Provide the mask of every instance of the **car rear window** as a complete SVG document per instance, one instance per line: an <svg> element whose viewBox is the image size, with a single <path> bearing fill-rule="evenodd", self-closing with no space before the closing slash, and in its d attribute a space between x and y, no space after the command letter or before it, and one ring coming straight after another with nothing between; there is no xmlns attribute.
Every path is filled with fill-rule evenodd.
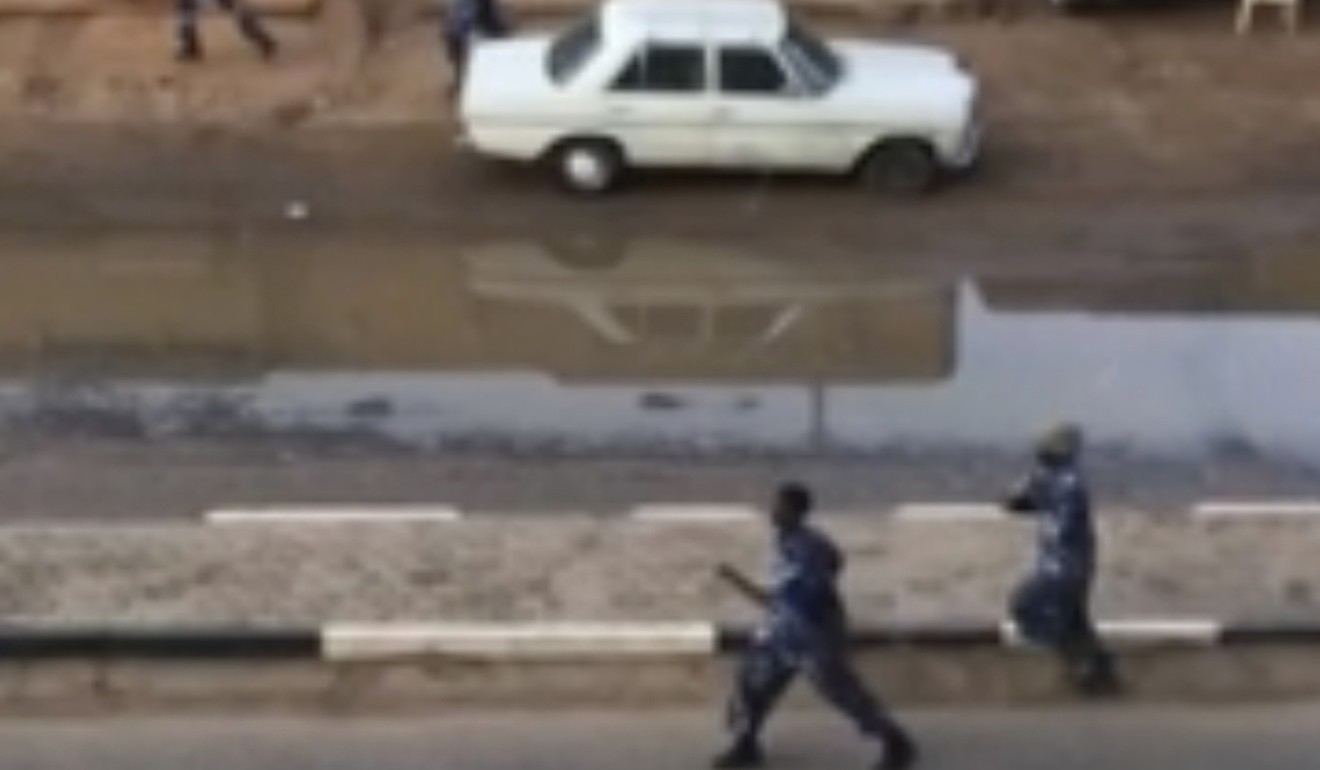
<svg viewBox="0 0 1320 770"><path fill-rule="evenodd" d="M601 39L597 18L593 15L580 21L567 29L552 42L548 55L547 67L550 78L557 83L563 83L571 79L594 54L600 46Z"/></svg>

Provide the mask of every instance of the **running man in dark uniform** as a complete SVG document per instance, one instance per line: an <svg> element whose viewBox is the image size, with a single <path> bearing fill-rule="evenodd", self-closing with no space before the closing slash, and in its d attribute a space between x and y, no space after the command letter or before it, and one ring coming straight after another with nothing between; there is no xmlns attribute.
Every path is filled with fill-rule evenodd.
<svg viewBox="0 0 1320 770"><path fill-rule="evenodd" d="M1119 681L1111 654L1103 647L1090 615L1090 596L1096 567L1097 541L1092 520L1090 494L1080 466L1083 441L1081 429L1068 423L1053 429L1036 442L1035 466L1023 483L1009 495L1003 506L1010 511L1036 517L1039 522L1037 557L1030 575L1018 586L1010 602L1010 613L1026 640L1055 650L1062 658L1069 681L1081 692L1090 695L1109 695L1119 690Z"/></svg>
<svg viewBox="0 0 1320 770"><path fill-rule="evenodd" d="M914 764L917 752L914 742L858 677L849 658L847 611L836 585L845 563L841 552L826 535L806 524L813 507L812 491L802 485L790 482L779 487L771 514L776 537L776 555L772 587L760 590L726 568L725 574L768 606L768 620L744 656L728 710L733 743L713 762L716 768L755 768L763 763L761 731L778 700L799 672L804 673L829 702L846 715L863 734L880 742L881 755L875 766L879 770L900 770Z"/></svg>

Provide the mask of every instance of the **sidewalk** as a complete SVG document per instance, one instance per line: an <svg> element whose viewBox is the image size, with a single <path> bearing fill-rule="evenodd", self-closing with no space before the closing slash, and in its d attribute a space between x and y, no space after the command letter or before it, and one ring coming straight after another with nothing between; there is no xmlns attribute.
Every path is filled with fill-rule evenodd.
<svg viewBox="0 0 1320 770"><path fill-rule="evenodd" d="M684 522L572 517L490 516L436 524L273 524L0 530L0 616L11 622L149 623L492 622L575 621L624 622L751 621L758 614L713 578L712 565L728 559L759 576L768 555L767 533L755 522ZM1100 617L1145 618L1212 617L1234 619L1314 617L1320 597L1320 574L1313 567L1320 543L1320 521L1306 518L1195 520L1109 515L1104 518L1103 562L1096 606ZM822 519L850 556L845 585L858 626L1002 618L1005 598L1030 561L1032 529L1020 521L902 521L857 514Z"/></svg>

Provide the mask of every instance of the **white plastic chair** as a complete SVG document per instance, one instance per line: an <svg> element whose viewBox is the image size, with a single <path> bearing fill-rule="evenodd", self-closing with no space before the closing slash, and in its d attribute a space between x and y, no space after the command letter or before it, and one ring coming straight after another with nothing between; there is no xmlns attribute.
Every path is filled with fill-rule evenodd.
<svg viewBox="0 0 1320 770"><path fill-rule="evenodd" d="M1274 9L1281 19L1286 30L1290 33L1295 33L1299 30L1301 23L1302 0L1240 0L1239 10L1236 23L1236 32L1240 35L1249 33L1254 26L1256 11L1261 7Z"/></svg>

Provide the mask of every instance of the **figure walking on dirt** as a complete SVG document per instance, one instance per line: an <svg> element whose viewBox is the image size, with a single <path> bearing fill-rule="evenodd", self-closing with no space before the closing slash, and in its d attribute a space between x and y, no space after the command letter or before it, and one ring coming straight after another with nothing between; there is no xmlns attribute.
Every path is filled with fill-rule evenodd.
<svg viewBox="0 0 1320 770"><path fill-rule="evenodd" d="M1090 494L1080 466L1084 435L1078 426L1067 424L1054 428L1039 439L1035 449L1035 466L1022 484L1009 495L1003 506L1009 511L1034 516L1039 520L1037 558L1030 575L1018 586L1011 599L1010 612L1023 636L1029 641L1055 650L1060 656L1071 684L1081 693L1089 695L1109 695L1118 692L1119 682L1112 657L1097 634L1090 614L1090 597L1096 565L1097 540L1092 519Z"/></svg>
<svg viewBox="0 0 1320 770"><path fill-rule="evenodd" d="M175 0L177 20L177 60L184 62L199 62L204 56L198 25L198 18L204 5L213 4L232 16L240 32L265 60L273 59L278 51L277 43L245 0Z"/></svg>
<svg viewBox="0 0 1320 770"><path fill-rule="evenodd" d="M442 33L444 47L451 70L450 94L455 95L460 91L466 69L466 64L474 42L483 38L499 38L509 34L511 28L498 0L443 0L443 12Z"/></svg>
<svg viewBox="0 0 1320 770"><path fill-rule="evenodd" d="M916 762L916 744L863 683L854 670L848 653L848 613L836 585L844 566L844 556L827 536L806 523L814 507L811 489L795 482L779 486L771 512L776 554L771 587L758 586L727 565L720 568L720 575L768 610L768 619L744 655L727 711L732 743L714 762L714 768L752 768L764 763L760 732L775 705L800 671L831 704L846 715L862 734L880 742L881 755L875 765L876 770L902 770Z"/></svg>

